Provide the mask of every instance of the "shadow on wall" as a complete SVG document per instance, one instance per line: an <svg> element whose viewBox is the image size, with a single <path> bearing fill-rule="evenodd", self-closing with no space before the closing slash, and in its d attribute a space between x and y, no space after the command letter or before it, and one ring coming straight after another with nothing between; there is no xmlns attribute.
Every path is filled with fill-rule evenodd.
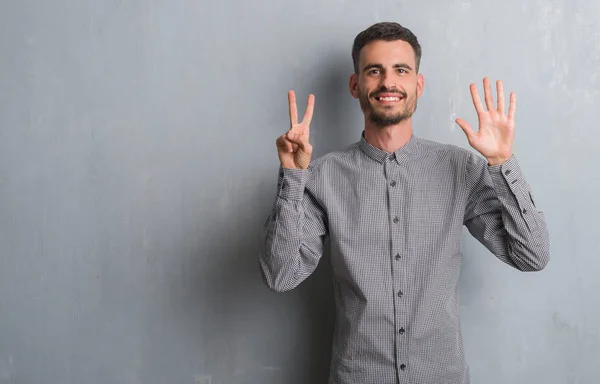
<svg viewBox="0 0 600 384"><path fill-rule="evenodd" d="M202 313L194 313L195 320L188 322L190 335L201 333L196 339L201 348L210 348L210 352L202 351L206 367L213 376L211 384L231 383L300 384L308 383L327 384L331 354L331 346L335 313L330 265L328 252L323 256L316 271L294 290L284 293L271 292L262 279L257 256L261 248L261 228L269 209L262 217L253 217L237 223L235 230L225 224L210 250L201 250L197 257L218 259L209 268L203 267L193 272L194 292L189 304L202 308ZM243 236L233 240L230 236L241 228L247 228ZM261 198L271 199L273 188L264 188ZM256 197L251 197L248 202L257 202Z"/></svg>
<svg viewBox="0 0 600 384"><path fill-rule="evenodd" d="M170 263L181 269L179 260L183 259L189 270L171 274L164 288L168 291L160 305L162 313L169 313L166 321L156 323L156 327L172 334L158 338L171 346L153 347L155 356L151 361L171 359L170 370L186 371L186 375L206 375L211 378L210 384L262 383L267 384L303 384L307 383L326 384L328 379L335 312L329 253L327 249L314 273L294 290L286 293L271 292L262 279L257 256L261 249L263 224L272 207L276 186L276 167L275 175L256 177L255 187L240 191L233 207L221 212L215 207L200 220L210 222L210 233L196 234L201 238L190 255L176 256ZM177 360L167 356L166 350L173 350ZM155 378L164 375L157 369Z"/></svg>
<svg viewBox="0 0 600 384"><path fill-rule="evenodd" d="M160 305L178 312L168 327L177 327L174 348L179 356L189 356L182 361L178 359L176 368L186 370L191 366L196 374L212 378L210 384L262 383L267 384L324 384L328 382L335 314L331 265L328 245L316 271L295 290L285 293L276 293L269 291L262 279L257 256L261 249L263 224L272 207L276 186L276 166L271 175L243 175L236 185L244 185L243 190L233 190L232 206L222 210L206 202L208 211L201 219L210 233L190 234L199 238L190 254L182 256L189 271L183 271L184 283L176 273L167 283L170 296L182 296ZM319 112L312 124L318 123L319 129L315 130L316 156L344 146L348 143L356 140L355 133L360 131L361 122L356 130L347 130L347 123L351 120L346 110L352 101L347 89L348 69L347 60L338 55L329 68L311 82L314 87L306 92L314 92L319 98ZM226 190L228 186L213 184L213 198L219 200L217 194ZM174 308L172 301L180 301L180 308ZM157 349L156 354L165 354Z"/></svg>

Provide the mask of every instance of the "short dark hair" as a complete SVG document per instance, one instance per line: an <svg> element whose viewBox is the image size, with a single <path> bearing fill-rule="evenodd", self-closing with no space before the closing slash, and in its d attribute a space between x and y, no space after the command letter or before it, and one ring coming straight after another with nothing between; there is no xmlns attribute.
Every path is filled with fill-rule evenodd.
<svg viewBox="0 0 600 384"><path fill-rule="evenodd" d="M402 40L410 44L414 51L416 64L416 70L418 73L421 57L421 47L416 36L410 30L395 22L380 22L371 26L357 35L354 41L352 49L352 56L355 73L358 74L359 70L358 65L360 52L365 45L377 40L390 41Z"/></svg>

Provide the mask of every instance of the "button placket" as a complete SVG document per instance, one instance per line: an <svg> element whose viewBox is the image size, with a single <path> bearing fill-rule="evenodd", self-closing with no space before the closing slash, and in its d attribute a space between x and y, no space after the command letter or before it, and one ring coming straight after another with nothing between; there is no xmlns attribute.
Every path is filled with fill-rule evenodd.
<svg viewBox="0 0 600 384"><path fill-rule="evenodd" d="M388 194L390 222L391 227L390 229L393 263L391 264L393 281L392 285L394 290L394 323L396 335L395 341L396 355L396 365L399 374L406 368L407 350L408 345L406 336L407 312L407 303L405 297L404 286L406 279L406 263L404 263L404 255L403 238L402 234L405 230L403 216L401 200L404 195L405 185L400 182L402 175L402 169L396 167L397 163L393 161L385 163L385 171L388 187L387 186Z"/></svg>

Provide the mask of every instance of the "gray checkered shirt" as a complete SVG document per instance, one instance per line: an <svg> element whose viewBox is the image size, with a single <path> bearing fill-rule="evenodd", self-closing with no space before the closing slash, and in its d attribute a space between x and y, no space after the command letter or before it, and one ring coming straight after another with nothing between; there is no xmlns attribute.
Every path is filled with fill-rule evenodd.
<svg viewBox="0 0 600 384"><path fill-rule="evenodd" d="M277 292L291 290L308 277L316 268L322 253L326 236L330 240L336 310L336 322L329 383L334 384L466 384L470 382L469 368L465 361L460 321L458 280L462 257L461 234L464 224L474 237L503 262L521 271L540 271L549 261L549 238L543 213L537 210L529 187L514 156L502 165L489 166L484 158L466 149L438 143L413 136L405 146L390 154L367 143L363 134L360 141L343 150L330 153L313 161L307 170L285 169L280 166L275 202L264 228L264 248L259 257L262 274L269 287Z"/></svg>

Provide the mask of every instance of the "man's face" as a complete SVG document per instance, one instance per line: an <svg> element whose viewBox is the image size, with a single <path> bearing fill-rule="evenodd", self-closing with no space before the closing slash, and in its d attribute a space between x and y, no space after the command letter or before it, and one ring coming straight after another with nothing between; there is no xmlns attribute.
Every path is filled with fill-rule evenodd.
<svg viewBox="0 0 600 384"><path fill-rule="evenodd" d="M415 54L413 48L405 41L399 40L395 41L373 41L362 48L359 59L359 73L351 75L350 84L350 89L353 96L359 99L362 110L366 117L377 126L382 127L398 124L412 117L417 105L417 99L421 96L423 88L423 76L417 73L416 69Z"/></svg>

